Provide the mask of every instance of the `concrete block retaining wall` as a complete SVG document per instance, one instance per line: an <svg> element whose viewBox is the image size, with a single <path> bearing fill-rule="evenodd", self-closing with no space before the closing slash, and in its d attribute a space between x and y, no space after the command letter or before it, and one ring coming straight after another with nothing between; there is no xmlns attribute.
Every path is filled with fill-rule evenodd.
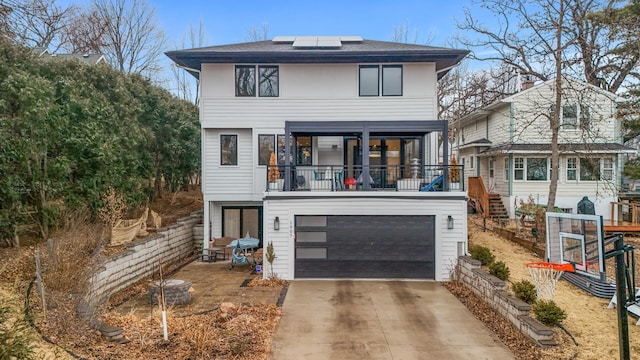
<svg viewBox="0 0 640 360"><path fill-rule="evenodd" d="M478 297L494 309L499 314L508 320L524 334L541 346L545 347L554 345L552 330L529 315L531 307L530 305L507 292L505 282L481 269L481 262L473 259L469 256L461 256L459 259L459 266L458 279L464 283Z"/></svg>
<svg viewBox="0 0 640 360"><path fill-rule="evenodd" d="M113 256L105 261L90 279L87 293L85 295L85 303L78 307L79 315L85 318L92 317L98 304L102 303L115 293L133 285L145 278L157 273L159 264L165 265L183 261L194 254L194 248L202 246L202 235L194 236L194 227L202 223L203 213L200 211L192 213L189 217L179 219L175 225L170 226L159 229L155 235L129 243L125 252Z"/></svg>

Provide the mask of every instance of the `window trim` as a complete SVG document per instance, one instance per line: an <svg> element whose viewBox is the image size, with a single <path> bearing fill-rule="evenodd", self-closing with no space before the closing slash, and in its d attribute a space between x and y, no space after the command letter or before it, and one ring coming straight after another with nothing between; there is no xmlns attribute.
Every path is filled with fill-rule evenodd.
<svg viewBox="0 0 640 360"><path fill-rule="evenodd" d="M219 140L220 142L220 166L238 166L239 161L238 160L238 134L220 134ZM235 138L234 144L235 148L234 152L235 156L233 160L234 163L224 164L223 161L224 156L223 155L223 137L228 137L226 136Z"/></svg>
<svg viewBox="0 0 640 360"><path fill-rule="evenodd" d="M258 134L258 165L260 166L264 166L269 165L269 159L266 159L266 163L262 161L261 152L262 141L261 138L270 137L271 137L273 148L270 153L269 154L269 158L271 152L275 153L277 148L276 141L276 135L274 134Z"/></svg>

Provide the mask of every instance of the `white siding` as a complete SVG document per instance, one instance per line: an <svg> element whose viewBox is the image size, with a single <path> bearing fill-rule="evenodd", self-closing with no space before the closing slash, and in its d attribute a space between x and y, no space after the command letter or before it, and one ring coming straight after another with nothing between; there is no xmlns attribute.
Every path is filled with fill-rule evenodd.
<svg viewBox="0 0 640 360"><path fill-rule="evenodd" d="M381 194L377 197L367 196L338 196L331 198L324 198L320 196L311 196L299 199L288 197L281 193L275 195L264 202L264 225L265 245L272 241L277 257L274 263L274 272L279 276L285 279L294 279L294 265L295 261L294 216L299 215L436 215L435 234L435 276L437 281L445 281L449 279L450 272L458 256L458 242L462 242L466 250L467 234L466 201L454 198L448 200L434 194L422 194L423 199L403 198L393 194ZM454 230L447 229L447 215L454 217ZM272 230L275 216L279 217L280 225L280 231Z"/></svg>
<svg viewBox="0 0 640 360"><path fill-rule="evenodd" d="M201 76L202 82L202 127L207 128L225 128L284 127L284 121L351 120L435 120L437 115L435 83L436 78L434 65L427 63L403 64L403 96L385 97L359 97L358 92L358 64L314 64L296 65L286 64L280 65L280 95L274 98L260 97L244 98L235 96L234 64L204 64Z"/></svg>
<svg viewBox="0 0 640 360"><path fill-rule="evenodd" d="M203 129L203 136L204 156L202 160L203 172L203 179L206 179L203 189L203 194L215 194L217 199L221 201L245 201L254 199L253 193L254 187L253 170L258 161L254 159L251 130L243 129ZM238 135L237 147L238 145L238 166L220 166L220 135Z"/></svg>

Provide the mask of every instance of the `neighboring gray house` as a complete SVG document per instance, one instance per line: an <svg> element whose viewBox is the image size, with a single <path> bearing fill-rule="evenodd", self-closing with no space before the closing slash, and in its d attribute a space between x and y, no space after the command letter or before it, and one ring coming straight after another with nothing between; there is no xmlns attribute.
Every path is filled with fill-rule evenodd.
<svg viewBox="0 0 640 360"><path fill-rule="evenodd" d="M72 60L77 60L87 64L107 64L105 56L101 54L59 54L51 53L48 49L41 47L37 47L32 49L33 53L42 58L56 58Z"/></svg>
<svg viewBox="0 0 640 360"><path fill-rule="evenodd" d="M202 130L202 188L205 205L204 239L225 236L240 237L248 234L274 246L276 254L274 270L281 278L425 278L447 281L454 260L467 249L466 196L463 188L449 182L447 143L448 123L437 119L437 80L465 57L468 51L417 45L366 40L356 36L336 37L277 37L272 40L175 51L166 54L178 65L200 79L200 119ZM268 165L273 152L277 165ZM438 154L438 148L446 149L441 158Z"/></svg>

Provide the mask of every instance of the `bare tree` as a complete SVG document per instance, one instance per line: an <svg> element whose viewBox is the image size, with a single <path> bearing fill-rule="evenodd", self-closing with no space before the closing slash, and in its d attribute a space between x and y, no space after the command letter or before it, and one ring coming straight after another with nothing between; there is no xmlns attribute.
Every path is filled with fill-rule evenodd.
<svg viewBox="0 0 640 360"><path fill-rule="evenodd" d="M263 23L260 27L255 26L251 28L247 31L246 41L253 41L251 42L268 40L269 36L269 26L267 23Z"/></svg>
<svg viewBox="0 0 640 360"><path fill-rule="evenodd" d="M562 73L564 69L576 63L573 54L577 40L572 28L571 15L568 5L585 0L539 0L535 1L519 0L507 2L500 0L483 0L480 5L490 11L496 21L495 29L487 27L476 20L468 9L465 12L465 19L457 26L462 30L469 31L480 36L476 40L459 39L464 45L483 50L472 55L475 59L497 61L515 69L521 74L544 80L555 78L554 101L556 111L551 112L538 108L538 113L529 116L533 124L541 117L548 119L548 129L551 145L551 174L547 205L549 210L554 208L557 188L559 165L559 149L558 136L560 128L560 111L562 103L563 89ZM528 125L523 125L521 129L527 129Z"/></svg>
<svg viewBox="0 0 640 360"><path fill-rule="evenodd" d="M114 67L126 73L138 73L149 76L159 71L162 52L166 38L163 31L158 27L156 11L143 0L94 0L91 7L73 19L70 26L68 41L72 50L96 52L104 54L108 62Z"/></svg>
<svg viewBox="0 0 640 360"><path fill-rule="evenodd" d="M425 44L429 44L433 42L436 36L433 32L429 32L425 39L422 41L420 41L420 33L419 29L415 27L412 30L412 26L408 23L401 25L397 25L393 27L393 33L392 40L393 42L406 43L418 44L419 43Z"/></svg>
<svg viewBox="0 0 640 360"><path fill-rule="evenodd" d="M69 19L77 9L73 5L63 6L58 5L55 0L29 0L25 1L13 0L3 0L0 4L0 13L6 21L0 27L6 27L2 31L17 42L30 47L38 47L47 48L55 52L63 43L66 24Z"/></svg>
<svg viewBox="0 0 640 360"><path fill-rule="evenodd" d="M184 100L192 102L197 105L199 104L199 80L190 75L184 70L173 65L170 66L173 77L174 91L178 97ZM197 30L195 28L192 23L189 27L188 33L182 36L181 44L177 45L176 48L184 49L188 47L192 48L203 47L207 41L202 20L200 20Z"/></svg>

